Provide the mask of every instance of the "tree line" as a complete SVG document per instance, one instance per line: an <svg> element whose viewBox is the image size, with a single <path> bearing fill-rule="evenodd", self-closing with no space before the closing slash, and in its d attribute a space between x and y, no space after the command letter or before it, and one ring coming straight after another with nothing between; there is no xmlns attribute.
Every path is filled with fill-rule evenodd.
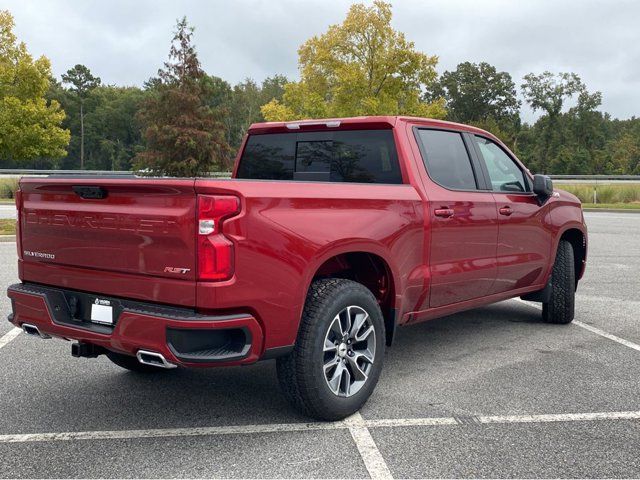
<svg viewBox="0 0 640 480"><path fill-rule="evenodd" d="M298 49L300 78L294 81L278 74L259 83L249 78L235 85L202 70L193 41L194 30L184 18L177 22L167 60L157 74L139 87L107 86L84 65L72 66L59 80L52 77L47 58L33 59L13 33L13 20L9 12L0 12L0 167L119 170L133 169L173 175L188 176L229 169L248 126L253 122L365 115L416 115L476 125L497 135L535 172L555 174L640 174L640 118L617 120L601 110L602 93L590 91L576 73L529 73L517 84L510 74L487 63L461 62L455 69L437 74L438 58L417 51L414 44L391 26L392 6L379 0L370 6L353 4L343 22L308 40ZM523 102L540 115L533 124L521 121Z"/></svg>

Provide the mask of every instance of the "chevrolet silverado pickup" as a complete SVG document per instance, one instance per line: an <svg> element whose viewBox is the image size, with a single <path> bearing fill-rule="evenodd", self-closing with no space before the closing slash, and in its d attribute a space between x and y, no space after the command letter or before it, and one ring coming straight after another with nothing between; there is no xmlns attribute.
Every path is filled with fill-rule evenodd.
<svg viewBox="0 0 640 480"><path fill-rule="evenodd" d="M276 359L279 383L287 400L304 414L323 420L338 420L358 410L370 396L382 371L385 347L391 344L396 328L515 297L542 302L542 321L566 325L574 318L574 295L586 263L587 233L580 202L573 195L555 188L545 175L532 175L504 144L488 132L469 126L427 119L404 117L360 117L354 118L253 124L239 151L231 179L118 176L58 176L22 178L17 196L19 283L8 287L13 312L8 320L32 336L70 340L73 356L93 358L104 354L113 364L141 374L179 367L211 367L250 364L262 359Z"/></svg>

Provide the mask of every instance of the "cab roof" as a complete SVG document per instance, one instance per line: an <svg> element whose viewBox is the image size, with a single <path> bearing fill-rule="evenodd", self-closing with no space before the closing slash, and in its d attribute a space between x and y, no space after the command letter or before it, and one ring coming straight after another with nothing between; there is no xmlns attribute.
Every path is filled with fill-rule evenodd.
<svg viewBox="0 0 640 480"><path fill-rule="evenodd" d="M479 133L493 137L490 133L476 127L448 121L426 118L406 116L361 116L354 117L319 119L309 119L281 122L264 122L252 124L248 130L248 134L279 133L309 131L372 129L392 129L400 122L426 126Z"/></svg>

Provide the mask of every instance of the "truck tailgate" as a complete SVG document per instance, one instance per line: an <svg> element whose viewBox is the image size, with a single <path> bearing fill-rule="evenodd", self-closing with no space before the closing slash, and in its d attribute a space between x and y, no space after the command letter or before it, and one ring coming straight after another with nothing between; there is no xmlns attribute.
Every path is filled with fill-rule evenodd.
<svg viewBox="0 0 640 480"><path fill-rule="evenodd" d="M60 273L64 272L64 284L78 288L79 284L90 281L93 291L114 295L113 278L123 287L114 289L132 292L132 296L151 300L154 295L147 293L135 294L146 290L135 284L151 277L171 279L180 283L181 299L180 304L191 304L195 295L184 295L185 288L195 291L196 249L196 197L193 179L95 178L25 178L21 183L20 225L22 269L28 277L28 271L39 272L37 281L46 283L47 275L42 275L42 271L58 272L56 283L60 284ZM101 283L88 280L101 278L105 278L104 289L94 290Z"/></svg>

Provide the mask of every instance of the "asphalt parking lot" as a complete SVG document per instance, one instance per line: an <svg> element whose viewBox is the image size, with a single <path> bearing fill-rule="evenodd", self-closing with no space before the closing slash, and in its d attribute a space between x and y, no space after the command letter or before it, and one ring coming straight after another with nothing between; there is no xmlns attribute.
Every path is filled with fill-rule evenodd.
<svg viewBox="0 0 640 480"><path fill-rule="evenodd" d="M126 372L105 359L72 359L68 342L29 338L3 320L0 324L0 477L399 477L640 477L640 214L586 213L590 239L588 271L578 290L575 324L564 326L542 324L538 305L514 300L399 330L394 346L387 351L385 369L375 393L357 416L335 424L313 423L291 411L278 391L273 360L239 368L196 371L180 369L147 376ZM16 281L15 243L0 243L1 288ZM3 319L10 310L4 294L0 302Z"/></svg>

